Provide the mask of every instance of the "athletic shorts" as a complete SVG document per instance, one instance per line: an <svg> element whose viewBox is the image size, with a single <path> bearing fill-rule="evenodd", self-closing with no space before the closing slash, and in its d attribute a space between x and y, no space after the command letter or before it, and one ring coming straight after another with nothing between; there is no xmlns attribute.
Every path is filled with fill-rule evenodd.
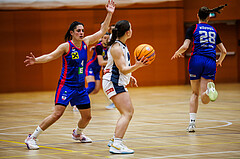
<svg viewBox="0 0 240 159"><path fill-rule="evenodd" d="M200 55L193 55L189 60L189 72L190 80L194 80L199 79L202 77L206 79L210 79L215 80L216 68L216 61L214 59Z"/></svg>
<svg viewBox="0 0 240 159"><path fill-rule="evenodd" d="M128 91L126 87L124 86L120 86L116 84L111 81L106 80L102 80L102 84L103 90L106 95L109 99L114 96L118 94L123 92L127 92Z"/></svg>
<svg viewBox="0 0 240 159"><path fill-rule="evenodd" d="M101 66L97 66L92 64L88 66L86 70L86 76L94 76L95 78L95 80L100 80L100 76Z"/></svg>
<svg viewBox="0 0 240 159"><path fill-rule="evenodd" d="M90 100L87 92L85 87L80 87L82 88L76 87L69 87L65 85L63 85L59 84L57 90L56 89L55 100L55 105L60 105L67 106L69 103L70 101L71 106L77 105L76 106L80 109L87 109L89 107L90 109Z"/></svg>

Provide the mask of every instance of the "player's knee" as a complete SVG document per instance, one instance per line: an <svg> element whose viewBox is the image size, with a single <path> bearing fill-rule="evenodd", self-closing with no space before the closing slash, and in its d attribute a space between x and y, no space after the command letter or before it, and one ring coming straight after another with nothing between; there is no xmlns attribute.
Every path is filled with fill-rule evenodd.
<svg viewBox="0 0 240 159"><path fill-rule="evenodd" d="M52 117L56 120L57 120L61 117L63 113L61 112L54 112L52 115Z"/></svg>
<svg viewBox="0 0 240 159"><path fill-rule="evenodd" d="M88 93L88 94L92 93L95 88L95 82L89 82L88 85L87 89L86 89Z"/></svg>
<svg viewBox="0 0 240 159"><path fill-rule="evenodd" d="M85 116L83 120L88 121L90 121L92 118L92 116L90 115L86 116Z"/></svg>
<svg viewBox="0 0 240 159"><path fill-rule="evenodd" d="M200 96L199 95L199 93L194 91L193 90L192 95L194 95L196 97Z"/></svg>

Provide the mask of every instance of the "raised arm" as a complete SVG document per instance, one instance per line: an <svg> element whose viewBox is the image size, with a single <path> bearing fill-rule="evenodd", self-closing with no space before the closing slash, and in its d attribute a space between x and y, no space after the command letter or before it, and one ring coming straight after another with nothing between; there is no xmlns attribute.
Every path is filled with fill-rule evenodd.
<svg viewBox="0 0 240 159"><path fill-rule="evenodd" d="M35 57L31 51L30 56L26 56L26 60L23 62L27 65L25 66L33 65L39 63L46 63L56 59L63 55L64 53L68 52L68 48L69 44L68 43L64 43L60 45L59 45L56 50L55 50L52 52L48 54L43 55L36 58Z"/></svg>
<svg viewBox="0 0 240 159"><path fill-rule="evenodd" d="M147 66L148 59L143 57L138 61L137 59L135 64L131 66L126 65L125 58L124 60L124 55L120 46L118 45L120 44L114 44L111 49L111 54L115 63L117 67L123 74L127 74L133 72L139 68L145 66Z"/></svg>
<svg viewBox="0 0 240 159"><path fill-rule="evenodd" d="M183 44L175 53L172 57L171 60L176 59L174 58L185 57L181 54L183 53L188 49L191 42L191 40L189 39L185 39L185 40Z"/></svg>
<svg viewBox="0 0 240 159"><path fill-rule="evenodd" d="M106 5L107 15L104 21L101 26L100 30L92 35L86 36L84 39L84 40L87 45L91 45L98 41L107 31L112 17L112 13L113 14L115 9L115 5L114 0L108 0L108 3Z"/></svg>
<svg viewBox="0 0 240 159"><path fill-rule="evenodd" d="M216 59L216 65L218 66L222 66L222 62L224 59L227 53L226 49L223 44L224 43L221 43L217 45L218 48L221 52L220 57L219 57L217 61Z"/></svg>

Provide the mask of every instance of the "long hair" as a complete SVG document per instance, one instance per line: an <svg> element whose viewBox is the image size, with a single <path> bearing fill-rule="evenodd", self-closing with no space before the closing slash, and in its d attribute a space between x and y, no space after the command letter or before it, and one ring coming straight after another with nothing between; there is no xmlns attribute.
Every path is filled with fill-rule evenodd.
<svg viewBox="0 0 240 159"><path fill-rule="evenodd" d="M121 37L125 35L126 32L129 31L130 27L130 25L129 21L125 20L122 20L118 21L115 25L115 27L112 31L112 36L110 42L108 44L109 46L113 44L116 40L116 39Z"/></svg>
<svg viewBox="0 0 240 159"><path fill-rule="evenodd" d="M228 5L226 3L225 5L221 5L215 8L211 9L210 10L207 6L206 8L205 6L200 8L198 12L198 17L199 15L200 20L205 21L206 20L210 13L219 13L220 15L221 11L220 10L224 8L224 7Z"/></svg>
<svg viewBox="0 0 240 159"><path fill-rule="evenodd" d="M74 21L70 26L66 34L65 35L65 39L64 37L65 41L65 42L71 40L72 38L71 33L70 35L70 31L74 31L74 28L75 30L77 26L80 25L85 26L83 24L77 21Z"/></svg>

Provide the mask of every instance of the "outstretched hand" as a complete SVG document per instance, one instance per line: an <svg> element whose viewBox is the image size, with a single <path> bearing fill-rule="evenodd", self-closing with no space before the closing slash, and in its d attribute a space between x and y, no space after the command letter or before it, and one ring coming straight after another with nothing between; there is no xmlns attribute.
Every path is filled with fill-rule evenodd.
<svg viewBox="0 0 240 159"><path fill-rule="evenodd" d="M115 5L114 0L108 0L108 3L106 5L106 9L108 12L113 14L115 10Z"/></svg>
<svg viewBox="0 0 240 159"><path fill-rule="evenodd" d="M184 56L180 53L174 52L176 53L172 56L171 60L178 58L183 58Z"/></svg>
<svg viewBox="0 0 240 159"><path fill-rule="evenodd" d="M30 56L26 56L26 60L24 60L24 62L26 65L27 66L35 64L36 60L35 56L32 54L32 53L31 51Z"/></svg>

